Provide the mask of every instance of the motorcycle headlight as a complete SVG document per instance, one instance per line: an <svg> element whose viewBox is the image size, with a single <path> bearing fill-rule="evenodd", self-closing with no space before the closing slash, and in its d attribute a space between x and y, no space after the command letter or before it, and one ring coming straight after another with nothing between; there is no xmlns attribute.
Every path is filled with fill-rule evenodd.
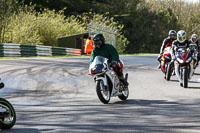
<svg viewBox="0 0 200 133"><path fill-rule="evenodd" d="M180 63L184 63L184 61L182 59L178 58L177 57L177 61Z"/></svg>

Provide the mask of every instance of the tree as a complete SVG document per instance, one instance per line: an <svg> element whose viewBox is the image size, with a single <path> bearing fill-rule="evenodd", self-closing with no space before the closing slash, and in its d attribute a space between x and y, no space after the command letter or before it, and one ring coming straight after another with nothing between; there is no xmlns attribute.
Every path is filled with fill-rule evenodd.
<svg viewBox="0 0 200 133"><path fill-rule="evenodd" d="M104 14L105 12L102 11L102 9L104 4L106 4L108 0L17 0L19 1L23 1L25 5L26 4L29 5L31 1L32 4L36 4L36 9L37 11L41 11L41 9L43 9L47 8L51 10L55 10L57 11L61 10L65 8L67 8L68 9L64 11L65 16L75 15L79 15L85 12L88 12L93 11L97 13L100 13L101 10Z"/></svg>
<svg viewBox="0 0 200 133"><path fill-rule="evenodd" d="M0 0L0 42L4 42L5 38L5 33L8 32L10 32L5 30L7 27L10 21L10 18L13 14L15 12L18 10L17 8L19 4L16 0Z"/></svg>

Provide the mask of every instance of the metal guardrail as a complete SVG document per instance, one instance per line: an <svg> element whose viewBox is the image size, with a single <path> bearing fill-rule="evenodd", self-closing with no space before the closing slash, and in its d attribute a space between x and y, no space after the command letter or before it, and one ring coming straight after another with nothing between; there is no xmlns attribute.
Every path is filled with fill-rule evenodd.
<svg viewBox="0 0 200 133"><path fill-rule="evenodd" d="M0 56L3 57L10 57L25 56L23 57L30 56L57 56L74 55L81 55L81 49L68 48L60 47L47 46L39 45L18 44L4 43L0 43Z"/></svg>

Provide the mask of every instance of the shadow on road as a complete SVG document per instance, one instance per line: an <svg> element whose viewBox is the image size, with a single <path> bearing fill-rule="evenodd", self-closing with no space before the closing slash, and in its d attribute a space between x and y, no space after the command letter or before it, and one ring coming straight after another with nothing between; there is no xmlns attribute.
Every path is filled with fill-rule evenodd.
<svg viewBox="0 0 200 133"><path fill-rule="evenodd" d="M129 99L125 101L119 101L112 103L115 104L124 104L122 105L127 104L131 104L135 105L133 104L138 105L145 105L158 104L156 105L163 104L171 104L169 105L178 104L175 102L169 102L165 100L133 100Z"/></svg>
<svg viewBox="0 0 200 133"><path fill-rule="evenodd" d="M190 89L200 89L200 87L187 87Z"/></svg>
<svg viewBox="0 0 200 133"><path fill-rule="evenodd" d="M199 85L200 82L196 81L189 81L189 83L198 83Z"/></svg>
<svg viewBox="0 0 200 133"><path fill-rule="evenodd" d="M194 75L200 75L200 73L194 73Z"/></svg>
<svg viewBox="0 0 200 133"><path fill-rule="evenodd" d="M99 101L77 100L72 101L68 102L51 104L41 108L37 107L31 108L29 105L30 110L25 110L17 108L18 116L20 119L17 124L19 126L34 127L43 127L45 131L58 132L66 132L64 131L73 132L109 132L113 131L120 132L137 132L141 133L146 132L157 132L161 133L176 132L182 132L182 130L190 131L191 130L195 131L196 130L200 131L200 116L199 112L200 106L200 99L191 101L183 100L179 102L174 102L163 100L156 100L130 99L126 101L119 101L105 105L100 103ZM31 118L32 122L25 122L30 120Z"/></svg>
<svg viewBox="0 0 200 133"><path fill-rule="evenodd" d="M32 128L27 128L25 129L21 128L15 129L15 127L12 128L14 129L6 130L1 130L0 129L1 133L38 133L40 132L36 129Z"/></svg>
<svg viewBox="0 0 200 133"><path fill-rule="evenodd" d="M169 80L172 82L180 82L177 80Z"/></svg>

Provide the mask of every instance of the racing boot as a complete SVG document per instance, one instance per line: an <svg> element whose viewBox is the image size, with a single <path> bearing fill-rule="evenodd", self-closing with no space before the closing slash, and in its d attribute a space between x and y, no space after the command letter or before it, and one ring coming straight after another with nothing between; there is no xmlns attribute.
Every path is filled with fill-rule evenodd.
<svg viewBox="0 0 200 133"><path fill-rule="evenodd" d="M159 70L161 67L160 63L157 67Z"/></svg>
<svg viewBox="0 0 200 133"><path fill-rule="evenodd" d="M200 56L198 56L197 61L197 67L199 65L200 57Z"/></svg>
<svg viewBox="0 0 200 133"><path fill-rule="evenodd" d="M120 81L122 82L124 86L128 86L129 84L125 79L123 75L123 74L119 76Z"/></svg>
<svg viewBox="0 0 200 133"><path fill-rule="evenodd" d="M157 67L159 70L161 67L161 56L158 56L157 60L159 61L159 65Z"/></svg>
<svg viewBox="0 0 200 133"><path fill-rule="evenodd" d="M193 70L194 68L195 70L198 65L198 60L197 60L194 58L193 57L194 64L197 64L193 66Z"/></svg>

